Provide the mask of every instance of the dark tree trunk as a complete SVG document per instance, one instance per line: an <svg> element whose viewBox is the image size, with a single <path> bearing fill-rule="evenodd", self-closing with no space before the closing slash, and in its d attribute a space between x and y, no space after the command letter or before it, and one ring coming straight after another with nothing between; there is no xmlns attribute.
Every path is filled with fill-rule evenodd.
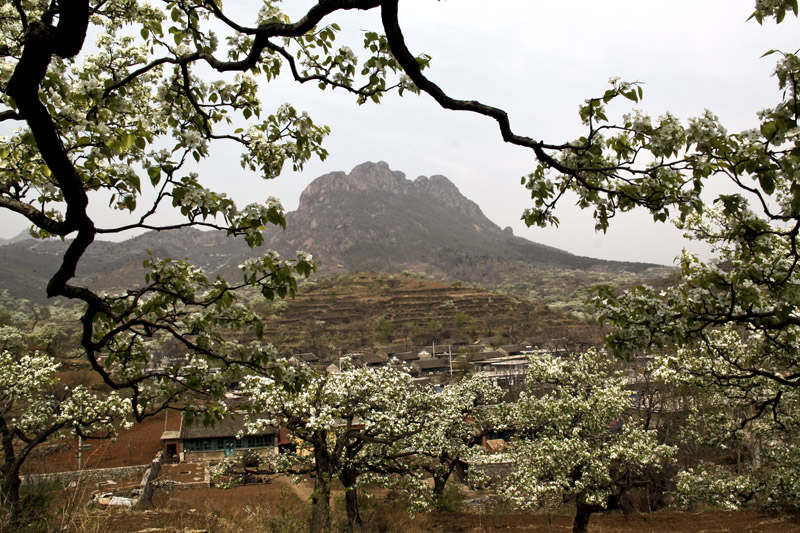
<svg viewBox="0 0 800 533"><path fill-rule="evenodd" d="M330 530L330 503L331 477L329 473L320 472L318 468L314 491L311 496L312 509L310 521L310 529L311 533L322 533Z"/></svg>
<svg viewBox="0 0 800 533"><path fill-rule="evenodd" d="M345 504L349 527L351 531L360 531L362 524L362 519L360 513L358 501L358 489L354 484L350 486L345 485Z"/></svg>
<svg viewBox="0 0 800 533"><path fill-rule="evenodd" d="M21 483L18 469L8 468L4 465L2 469L2 485L0 485L0 508L2 508L2 513L8 516L12 521L17 513L19 501L19 491Z"/></svg>
<svg viewBox="0 0 800 533"><path fill-rule="evenodd" d="M345 491L345 505L349 528L350 531L361 531L362 519L360 514L358 498L358 489L356 485L357 479L357 473L345 467L341 475L341 481Z"/></svg>
<svg viewBox="0 0 800 533"><path fill-rule="evenodd" d="M434 475L433 479L434 483L433 492L434 498L440 498L444 492L449 475L446 476L442 475Z"/></svg>
<svg viewBox="0 0 800 533"><path fill-rule="evenodd" d="M604 508L600 505L587 503L580 497L578 497L577 504L576 513L573 524L573 533L587 533L590 517L592 513L602 510Z"/></svg>
<svg viewBox="0 0 800 533"><path fill-rule="evenodd" d="M13 526L13 522L18 519L20 495L19 493L21 484L20 475L21 468L28 456L34 448L43 442L51 435L63 427L63 423L57 423L43 430L31 440L22 447L14 448L16 429L7 425L6 420L0 417L0 450L2 454L2 462L0 466L0 510L9 516Z"/></svg>
<svg viewBox="0 0 800 533"><path fill-rule="evenodd" d="M311 496L312 509L309 526L311 533L323 533L329 531L331 526L330 503L330 497L334 466L332 459L328 453L326 435L323 431L314 437L315 470L316 474L314 491Z"/></svg>
<svg viewBox="0 0 800 533"><path fill-rule="evenodd" d="M13 455L13 450L10 457L8 452L4 449L4 461L0 468L0 530L3 530L4 526L9 528L10 531L14 531L20 519L19 514L19 506L21 481L19 475L21 464Z"/></svg>
<svg viewBox="0 0 800 533"><path fill-rule="evenodd" d="M22 463L17 458L13 444L13 430L7 426L5 420L0 417L0 432L3 457L3 461L0 467L0 507L4 513L13 519L17 511L19 500L19 490L21 483L19 476L19 471Z"/></svg>
<svg viewBox="0 0 800 533"><path fill-rule="evenodd" d="M442 496L446 487L446 484L459 462L458 460L451 459L448 454L444 453L439 458L439 466L444 468L434 468L432 472L431 471L434 483L433 494L435 500Z"/></svg>

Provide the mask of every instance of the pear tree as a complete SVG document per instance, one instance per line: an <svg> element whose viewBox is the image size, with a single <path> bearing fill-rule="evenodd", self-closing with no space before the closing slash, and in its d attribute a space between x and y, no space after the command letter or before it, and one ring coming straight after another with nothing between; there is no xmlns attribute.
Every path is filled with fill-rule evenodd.
<svg viewBox="0 0 800 533"><path fill-rule="evenodd" d="M319 373L305 365L294 367L282 363L269 375L250 375L245 378L243 389L253 413L246 431L253 431L268 425L284 427L295 450L279 455L274 469L293 474L314 474L315 487L311 497L312 511L309 524L311 532L328 531L331 525L330 500L334 480L340 481L344 488L348 521L354 529L361 524L358 489L365 481L407 472L402 459L419 452L405 444L406 440L423 429L430 420L430 390L413 385L410 373L389 366L378 368L357 368L345 363L340 371L333 374Z"/></svg>
<svg viewBox="0 0 800 533"><path fill-rule="evenodd" d="M11 527L18 518L17 511L20 499L20 470L34 449L51 438L69 432L86 437L96 435L111 436L120 425L124 425L129 406L117 393L99 394L91 391L82 385L70 387L60 382L56 375L60 366L52 356L38 352L31 353L3 350L0 354L0 449L2 456L0 467L0 527L6 520Z"/></svg>
<svg viewBox="0 0 800 533"><path fill-rule="evenodd" d="M647 468L657 469L670 460L674 452L673 448L659 443L655 430L645 430L633 411L625 373L613 358L601 351L593 350L563 357L546 354L532 355L525 388L518 401L509 407L507 423L516 433L508 452L515 469L506 479L501 492L513 504L523 509L544 507L551 499L573 498L577 506L572 530L577 533L586 531L592 513L608 508L611 499L620 495L628 480L643 473Z"/></svg>
<svg viewBox="0 0 800 533"><path fill-rule="evenodd" d="M684 251L675 283L661 291L642 285L620 294L609 288L599 288L591 301L601 319L613 328L606 342L611 351L624 359L650 353L663 358L663 379L676 386L694 386L715 408L700 411L691 401L684 407L696 423L694 437L723 450L742 449L753 459L740 463L733 469L712 464L698 464L681 475L689 500L747 503L770 507L793 501L800 473L794 451L798 437L798 390L800 386L800 299L798 271L798 229L800 225L800 112L797 89L800 78L800 60L796 52L769 50L764 55L777 59L774 74L782 98L766 109L756 110L759 126L742 132L729 132L711 110L685 124L668 113L656 119L635 110L616 126L606 117L606 104L619 94L637 101L641 87L617 81L604 98L589 101L581 111L589 128L588 149L568 151L561 160L577 167L607 168L590 173L597 190L585 192L582 202L596 206L598 226L604 228L614 212L638 205L648 208L656 220L671 221L691 239L708 244L715 254L710 261ZM797 1L758 2L751 18L760 23L771 17L778 23L798 12ZM540 218L547 210L547 202L528 214ZM735 482L714 482L716 473ZM633 162L643 157L646 164L634 169ZM724 187L707 187L712 181L725 183Z"/></svg>
<svg viewBox="0 0 800 533"><path fill-rule="evenodd" d="M425 501L435 503L443 494L447 483L453 473L458 470L474 478L479 474L470 471L470 466L483 460L486 452L480 447L481 438L497 427L504 425L498 404L504 392L492 383L485 375L475 374L456 382L445 385L441 392L432 394L430 415L426 424L407 439L408 445L421 453L411 458L417 464L408 468L409 472L424 472L434 480L431 494Z"/></svg>

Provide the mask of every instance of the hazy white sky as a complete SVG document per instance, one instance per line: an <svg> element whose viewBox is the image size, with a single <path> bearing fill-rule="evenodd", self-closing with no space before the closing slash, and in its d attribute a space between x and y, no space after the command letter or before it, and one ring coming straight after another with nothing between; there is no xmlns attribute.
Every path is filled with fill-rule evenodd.
<svg viewBox="0 0 800 533"><path fill-rule="evenodd" d="M570 2L501 0L402 0L399 13L409 48L415 53L429 53L433 58L428 76L455 97L476 99L508 110L516 132L553 143L571 140L582 133L576 110L586 97L602 95L611 76L644 82L645 99L636 106L656 116L668 110L685 120L708 109L718 114L731 132L756 125L755 112L776 102L779 95L773 72L775 57L759 58L768 49L798 50L800 25L793 17L782 24L745 22L753 9L754 0L574 0ZM350 95L286 83L263 85L262 102L266 112L287 101L308 112L316 122L329 124L333 131L326 144L331 156L324 162L312 161L301 174L288 171L269 183L238 169L238 155L221 146L201 172L211 185L225 191L242 205L276 195L288 210L296 209L301 191L316 177L335 170L348 171L361 162L382 160L411 178L441 174L447 176L499 226L511 226L516 235L582 255L611 259L672 263L685 243L670 226L653 224L645 214L632 214L619 218L606 235L595 233L590 213L580 213L566 197L557 212L562 224L556 229L526 228L519 218L530 200L519 179L535 167L531 152L503 144L495 124L486 118L442 110L426 95L387 98L382 105L357 106ZM358 45L362 30L379 28L378 12L345 14L334 19L343 27L338 42ZM0 237L12 237L26 226L25 219L3 215ZM249 20L255 1L226 0L226 7L236 5L241 23ZM295 0L283 6L296 18L312 2ZM623 105L615 110L621 114L631 109Z"/></svg>

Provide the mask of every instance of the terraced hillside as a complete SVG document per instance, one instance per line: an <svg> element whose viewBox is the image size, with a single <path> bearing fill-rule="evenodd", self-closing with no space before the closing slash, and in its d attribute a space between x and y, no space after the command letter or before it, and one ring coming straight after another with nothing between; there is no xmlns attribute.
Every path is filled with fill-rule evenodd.
<svg viewBox="0 0 800 533"><path fill-rule="evenodd" d="M490 292L476 286L466 286L459 283L445 284L414 274L393 275L370 273L355 273L304 284L295 300L288 302L275 302L263 310L270 315L266 335L278 345L292 349L313 351L322 357L333 355L339 350L369 349L379 345L393 344L410 349L432 343L473 342L482 337L501 336L509 343L524 340L534 344L583 344L600 342L600 332L598 326L521 299Z"/></svg>

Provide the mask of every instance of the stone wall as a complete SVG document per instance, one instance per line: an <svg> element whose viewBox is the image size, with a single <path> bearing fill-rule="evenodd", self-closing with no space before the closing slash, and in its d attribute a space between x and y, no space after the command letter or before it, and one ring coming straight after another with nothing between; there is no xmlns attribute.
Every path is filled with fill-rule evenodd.
<svg viewBox="0 0 800 533"><path fill-rule="evenodd" d="M470 469L480 472L489 478L494 483L504 480L514 469L514 462L501 462L480 464L470 465Z"/></svg>
<svg viewBox="0 0 800 533"><path fill-rule="evenodd" d="M44 474L37 474L21 476L22 484L43 484L58 483L65 486L72 482L83 481L95 481L100 480L125 478L133 476L142 476L145 471L150 465L143 465L98 469L90 469Z"/></svg>

